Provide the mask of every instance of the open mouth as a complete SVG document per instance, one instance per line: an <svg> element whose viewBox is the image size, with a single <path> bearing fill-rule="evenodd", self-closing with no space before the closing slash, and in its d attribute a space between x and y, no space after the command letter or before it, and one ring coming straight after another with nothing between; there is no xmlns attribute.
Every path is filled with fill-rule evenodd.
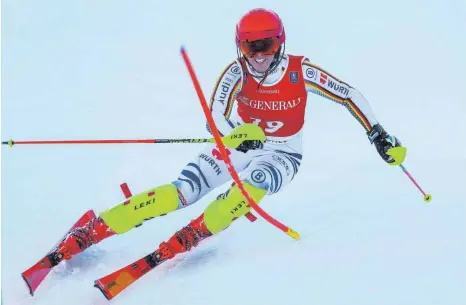
<svg viewBox="0 0 466 305"><path fill-rule="evenodd" d="M260 64L264 63L265 61L265 59L255 59L256 62Z"/></svg>

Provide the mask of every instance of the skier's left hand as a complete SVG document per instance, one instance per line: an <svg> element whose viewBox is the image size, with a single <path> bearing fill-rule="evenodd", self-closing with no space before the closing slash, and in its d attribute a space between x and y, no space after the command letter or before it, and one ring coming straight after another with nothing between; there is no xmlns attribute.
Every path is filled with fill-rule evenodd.
<svg viewBox="0 0 466 305"><path fill-rule="evenodd" d="M381 125L377 124L372 127L372 128L367 134L371 144L373 143L382 159L391 165L400 165L404 161L406 154L407 149L401 145L401 143L396 137L388 135Z"/></svg>

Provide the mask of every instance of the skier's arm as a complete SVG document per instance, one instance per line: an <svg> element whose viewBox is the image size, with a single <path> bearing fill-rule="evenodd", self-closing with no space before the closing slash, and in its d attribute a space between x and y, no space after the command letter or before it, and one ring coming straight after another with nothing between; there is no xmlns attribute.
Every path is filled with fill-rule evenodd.
<svg viewBox="0 0 466 305"><path fill-rule="evenodd" d="M311 63L308 59L304 59L302 67L307 91L317 94L335 102L345 106L349 111L367 131L370 131L374 125L378 123L373 112L368 102L358 90L343 82L319 67Z"/></svg>
<svg viewBox="0 0 466 305"><path fill-rule="evenodd" d="M235 61L227 66L218 79L211 97L210 108L217 128L222 136L227 134L236 126L229 120L234 104L237 93L241 90L242 80L242 70L237 61ZM211 132L208 123L206 126L208 131Z"/></svg>
<svg viewBox="0 0 466 305"><path fill-rule="evenodd" d="M388 134L378 122L375 117L368 102L359 91L338 79L321 68L313 64L305 57L302 64L303 73L307 91L317 94L335 102L345 106L349 111L365 129L370 142L376 147L377 151L384 161L393 165L398 165L403 162L406 154L406 148L402 147L400 141L395 137Z"/></svg>

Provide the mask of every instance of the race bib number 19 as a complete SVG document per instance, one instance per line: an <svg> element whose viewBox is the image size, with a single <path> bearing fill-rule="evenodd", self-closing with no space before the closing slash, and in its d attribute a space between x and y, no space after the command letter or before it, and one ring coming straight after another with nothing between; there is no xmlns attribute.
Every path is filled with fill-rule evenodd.
<svg viewBox="0 0 466 305"><path fill-rule="evenodd" d="M280 121L266 121L265 124L266 124L266 128L263 130L269 133L273 133L275 132L284 126L284 123ZM260 125L261 121L261 119L256 119L252 118L253 120L252 124L253 123L257 125Z"/></svg>

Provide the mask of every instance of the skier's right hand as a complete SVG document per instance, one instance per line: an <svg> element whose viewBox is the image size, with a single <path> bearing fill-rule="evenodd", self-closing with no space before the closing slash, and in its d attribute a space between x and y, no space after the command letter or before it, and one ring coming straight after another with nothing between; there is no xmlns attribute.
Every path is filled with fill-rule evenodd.
<svg viewBox="0 0 466 305"><path fill-rule="evenodd" d="M230 133L222 138L223 142L227 147L235 149L239 151L245 152L252 149L257 149L262 148L266 138L264 133L262 129L257 125L251 123L247 123L238 126L233 129Z"/></svg>
<svg viewBox="0 0 466 305"><path fill-rule="evenodd" d="M249 150L259 149L263 148L263 144L261 141L257 140L245 140L235 149L237 150L245 153Z"/></svg>

